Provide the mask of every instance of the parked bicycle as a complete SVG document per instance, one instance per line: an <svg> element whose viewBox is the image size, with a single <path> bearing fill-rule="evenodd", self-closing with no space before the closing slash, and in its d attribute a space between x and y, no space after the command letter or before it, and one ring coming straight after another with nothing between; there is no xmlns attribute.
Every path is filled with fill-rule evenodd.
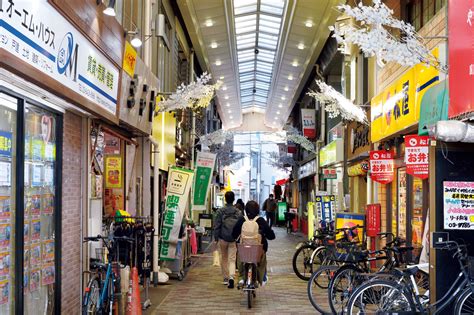
<svg viewBox="0 0 474 315"><path fill-rule="evenodd" d="M90 265L91 271L86 271L83 273L89 273L91 276L83 296L82 309L82 315L91 314L96 314L103 315L107 314L112 315L114 302L116 301L115 295L120 292L120 264L114 261L119 258L119 250L118 241L124 241L133 243L134 239L126 237L115 237L111 234L106 237L99 235L92 237L85 237L83 242L95 242L102 241L109 254L102 253L103 248L98 249L102 257L102 262L96 261L92 261Z"/></svg>
<svg viewBox="0 0 474 315"><path fill-rule="evenodd" d="M402 314L445 314L444 309L454 301L454 314L474 314L474 257L467 257L466 245L461 245L454 241L443 241L435 244L435 248L453 252L453 258L456 259L460 267L460 272L448 290L439 300L432 304L430 304L427 294L420 294L416 281L415 276L419 270L418 266L411 267L399 272L398 275L393 274L387 279L374 279L358 287L353 293L350 298L345 311L346 314L390 314L395 313Z"/></svg>
<svg viewBox="0 0 474 315"><path fill-rule="evenodd" d="M242 244L237 244L238 250L239 259L244 265L243 280L244 280L243 284L239 283L236 289L242 290L246 294L247 300L247 305L249 309L252 307L252 303L254 298L256 298L256 289L258 288L257 271L257 265L260 261L263 251L263 245L258 245Z"/></svg>

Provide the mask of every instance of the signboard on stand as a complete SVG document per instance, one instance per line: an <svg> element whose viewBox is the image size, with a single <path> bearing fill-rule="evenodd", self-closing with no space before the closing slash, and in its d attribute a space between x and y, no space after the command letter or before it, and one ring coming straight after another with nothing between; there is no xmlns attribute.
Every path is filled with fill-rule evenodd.
<svg viewBox="0 0 474 315"><path fill-rule="evenodd" d="M211 153L207 152L198 152L197 155L196 166L193 189L193 210L206 210L206 206L207 202L209 186L212 178L212 174L215 166L216 154Z"/></svg>
<svg viewBox="0 0 474 315"><path fill-rule="evenodd" d="M371 179L382 184L387 184L393 181L394 177L394 164L393 153L389 151L379 150L381 151L370 151L370 161Z"/></svg>
<svg viewBox="0 0 474 315"><path fill-rule="evenodd" d="M170 167L169 171L167 187L167 194L165 204L165 208L161 234L162 238L162 243L160 249L160 259L165 260L175 259L177 245L179 238L179 233L188 200L189 193L193 180L194 171L176 167Z"/></svg>
<svg viewBox="0 0 474 315"><path fill-rule="evenodd" d="M368 204L366 207L366 235L369 237L376 237L378 233L382 232L381 231L381 205L379 204Z"/></svg>
<svg viewBox="0 0 474 315"><path fill-rule="evenodd" d="M315 109L301 109L301 113L303 129L303 135L309 139L314 139L316 136L316 132Z"/></svg>
<svg viewBox="0 0 474 315"><path fill-rule="evenodd" d="M365 219L365 215L361 214L353 213L336 213L336 229L343 228L348 228L356 226L360 226L361 227L357 229L357 233L359 237L360 242L364 241L363 240L363 230Z"/></svg>
<svg viewBox="0 0 474 315"><path fill-rule="evenodd" d="M336 199L334 195L326 195L322 196L316 196L315 200L316 200L315 204L316 212L316 217L318 221L330 222L334 220L334 213L336 205L335 204L335 199Z"/></svg>
<svg viewBox="0 0 474 315"><path fill-rule="evenodd" d="M443 182L444 218L444 228L454 230L474 230L474 182L448 181Z"/></svg>
<svg viewBox="0 0 474 315"><path fill-rule="evenodd" d="M278 215L277 220L280 221L285 221L285 213L287 210L287 203L285 202L278 202Z"/></svg>
<svg viewBox="0 0 474 315"><path fill-rule="evenodd" d="M419 178L424 179L428 178L429 174L428 146L429 140L429 136L406 135L405 138L405 156L406 170L407 174L409 174Z"/></svg>

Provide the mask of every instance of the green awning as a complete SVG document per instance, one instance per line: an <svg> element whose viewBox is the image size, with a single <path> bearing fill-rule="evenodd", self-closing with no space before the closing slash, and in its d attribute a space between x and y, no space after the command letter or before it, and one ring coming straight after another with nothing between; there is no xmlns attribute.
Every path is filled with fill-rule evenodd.
<svg viewBox="0 0 474 315"><path fill-rule="evenodd" d="M439 83L437 85L433 86L426 91L422 99L420 110L419 126L418 135L428 135L428 127L432 125L436 124L437 121L443 120L447 120L448 116L449 93L447 87L446 89L447 83L445 79Z"/></svg>

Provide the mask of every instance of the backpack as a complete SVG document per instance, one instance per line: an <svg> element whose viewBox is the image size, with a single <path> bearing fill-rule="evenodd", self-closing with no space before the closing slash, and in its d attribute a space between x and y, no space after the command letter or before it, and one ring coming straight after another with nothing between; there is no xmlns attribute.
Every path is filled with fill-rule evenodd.
<svg viewBox="0 0 474 315"><path fill-rule="evenodd" d="M259 217L260 216L256 216L254 219L250 220L247 216L246 213L244 216L245 220L242 226L240 238L240 242L243 244L255 245L259 245L261 244L261 240L262 238L259 232L259 227L257 222L256 222Z"/></svg>
<svg viewBox="0 0 474 315"><path fill-rule="evenodd" d="M237 210L229 213L224 212L223 210L222 217L222 225L220 238L221 238L225 241L230 242L234 242L235 240L232 235L233 229L237 222L240 216L239 215L239 211Z"/></svg>

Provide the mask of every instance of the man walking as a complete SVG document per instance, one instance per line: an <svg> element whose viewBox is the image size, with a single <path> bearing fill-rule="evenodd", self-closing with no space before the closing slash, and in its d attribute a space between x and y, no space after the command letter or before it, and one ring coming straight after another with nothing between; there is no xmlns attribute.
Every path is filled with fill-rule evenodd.
<svg viewBox="0 0 474 315"><path fill-rule="evenodd" d="M273 194L270 194L268 198L264 201L263 208L263 209L266 213L266 216L268 224L271 228L275 223L275 222L277 207L278 206Z"/></svg>
<svg viewBox="0 0 474 315"><path fill-rule="evenodd" d="M214 229L214 237L221 252L221 268L224 279L223 284L228 285L228 288L234 288L234 281L236 266L236 255L237 249L235 240L232 235L233 229L236 223L242 215L240 210L234 207L233 204L235 197L232 191L225 192L225 199L226 205L217 211Z"/></svg>

